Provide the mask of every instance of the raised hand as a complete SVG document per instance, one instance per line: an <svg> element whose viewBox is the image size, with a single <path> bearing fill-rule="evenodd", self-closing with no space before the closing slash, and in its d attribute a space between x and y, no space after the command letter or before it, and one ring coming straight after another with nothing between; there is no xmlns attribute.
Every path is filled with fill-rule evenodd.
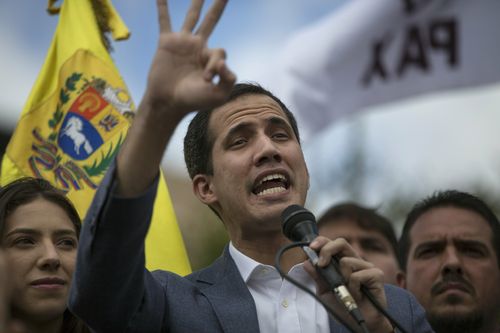
<svg viewBox="0 0 500 333"><path fill-rule="evenodd" d="M118 182L117 192L123 196L133 196L143 192L152 182L158 172L158 168L167 145L178 124L188 112L215 107L224 102L235 82L236 77L228 68L225 61L225 51L221 49L208 49L207 41L221 16L228 0L215 0L195 32L193 32L199 20L203 0L193 0L187 14L180 32L172 32L166 0L157 0L160 33L158 47L150 68L146 91L126 140L117 158Z"/></svg>
<svg viewBox="0 0 500 333"><path fill-rule="evenodd" d="M200 17L203 0L193 0L189 9L182 27L178 33L172 31L166 0L157 0L160 31L159 44L149 74L148 81L147 98L154 103L157 108L163 105L168 112L178 112L181 117L189 112L204 108L214 107L224 101L236 79L235 75L228 69L225 60L226 55L224 49L207 49L207 41L221 16L228 0L215 0L200 24L198 29L193 33Z"/></svg>

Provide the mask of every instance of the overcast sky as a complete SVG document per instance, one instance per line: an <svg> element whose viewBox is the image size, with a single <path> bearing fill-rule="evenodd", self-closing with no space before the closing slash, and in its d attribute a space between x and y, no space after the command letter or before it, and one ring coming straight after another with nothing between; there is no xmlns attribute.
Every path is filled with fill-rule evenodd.
<svg viewBox="0 0 500 333"><path fill-rule="evenodd" d="M272 81L272 76L268 71L274 67L278 55L288 35L307 24L338 8L346 0L258 0L246 1L236 0L229 2L225 12L209 42L211 47L225 47L228 54L228 62L241 79L263 81L264 85ZM57 16L49 16L45 10L47 1L0 1L0 44L2 48L0 55L0 85L1 89L0 106L3 112L0 116L3 126L8 125L13 126L17 121L20 110L42 65L57 23ZM113 44L115 51L112 55L137 104L141 97L145 86L145 80L151 59L156 46L157 34L156 8L154 0L122 0L112 2L132 33L131 39ZM174 0L169 3L170 10L174 27L178 29L183 21L189 1ZM205 10L211 2L206 1Z"/></svg>
<svg viewBox="0 0 500 333"><path fill-rule="evenodd" d="M312 179L311 193L312 205L319 211L332 201L349 198L338 188L337 172L342 173L342 160L351 147L347 142L359 133L373 176L365 181L366 190L363 196L366 204L378 205L387 191L414 191L424 194L434 189L446 187L460 187L466 190L467 182L479 179L494 188L498 187L500 144L499 124L500 86L496 85L467 92L449 92L439 96L425 97L380 107L355 118L342 119L314 139L308 140L304 145ZM285 43L292 34L344 5L347 0L232 0L208 44L212 47L223 47L227 50L229 66L237 73L239 80L259 82L274 91L280 91L278 77ZM5 128L14 126L41 67L57 23L57 16L51 17L45 13L46 1L0 1L0 111L0 125ZM132 33L128 41L115 43L113 57L137 105L144 91L147 72L156 44L157 32L155 0L120 0L113 3ZM174 143L168 150L165 161L169 168L185 174L181 149L182 129L174 136ZM173 0L169 2L174 28L180 26L189 1Z"/></svg>

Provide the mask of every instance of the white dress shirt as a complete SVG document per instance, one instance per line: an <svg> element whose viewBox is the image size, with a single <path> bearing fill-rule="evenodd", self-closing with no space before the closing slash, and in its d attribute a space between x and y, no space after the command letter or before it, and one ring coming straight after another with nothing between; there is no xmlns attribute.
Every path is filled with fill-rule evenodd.
<svg viewBox="0 0 500 333"><path fill-rule="evenodd" d="M321 333L330 332L327 311L314 298L281 277L274 266L261 264L243 254L230 243L229 252L234 261L254 300L256 307L260 333L310 333L314 332ZM312 291L316 292L315 282L303 268L303 264L301 263L292 267L288 273L293 278L298 281Z"/></svg>

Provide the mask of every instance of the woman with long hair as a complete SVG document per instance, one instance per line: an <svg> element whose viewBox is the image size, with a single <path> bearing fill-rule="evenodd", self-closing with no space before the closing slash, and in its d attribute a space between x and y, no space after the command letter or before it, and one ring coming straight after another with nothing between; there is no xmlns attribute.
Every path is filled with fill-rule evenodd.
<svg viewBox="0 0 500 333"><path fill-rule="evenodd" d="M12 318L23 323L29 333L78 333L89 332L85 325L67 310L67 302L76 260L77 249L81 223L78 213L67 197L45 180L32 178L22 178L11 183L0 189L0 242L7 266L10 289L10 310Z"/></svg>

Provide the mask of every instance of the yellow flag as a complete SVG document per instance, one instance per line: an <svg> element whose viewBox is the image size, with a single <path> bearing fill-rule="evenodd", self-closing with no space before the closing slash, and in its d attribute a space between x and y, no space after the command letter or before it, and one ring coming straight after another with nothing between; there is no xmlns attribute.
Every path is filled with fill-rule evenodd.
<svg viewBox="0 0 500 333"><path fill-rule="evenodd" d="M59 22L44 64L24 108L12 138L7 147L2 163L0 186L23 176L44 178L65 191L76 207L80 216L84 216L91 202L96 189L124 139L133 117L135 108L128 90L104 45L102 31L103 24L110 30L114 39L126 39L130 34L109 0L65 0L59 9L54 7L55 0L49 0L49 13L59 13ZM189 263L165 182L162 175L160 182L154 209L152 224L146 239L146 264L149 269L165 269L184 275L191 271Z"/></svg>

